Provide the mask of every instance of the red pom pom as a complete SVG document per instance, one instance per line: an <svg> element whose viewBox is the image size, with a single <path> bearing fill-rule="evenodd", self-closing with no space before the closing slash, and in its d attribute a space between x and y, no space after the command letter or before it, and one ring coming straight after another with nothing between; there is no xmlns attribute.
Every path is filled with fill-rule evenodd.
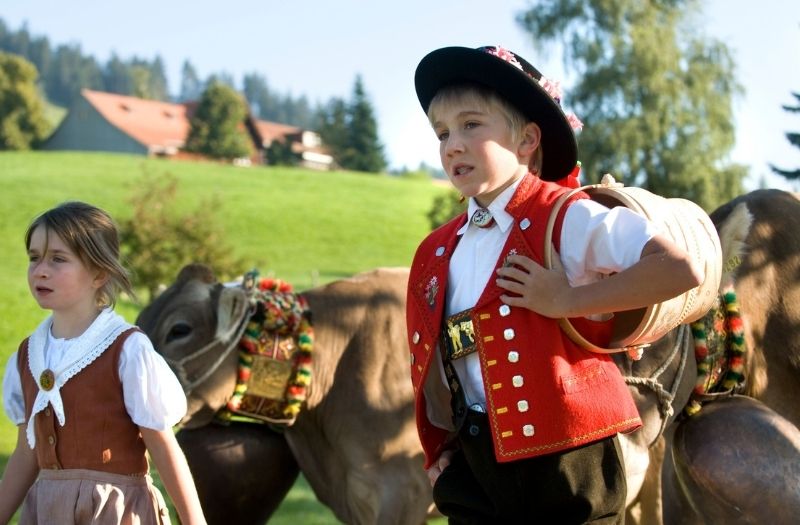
<svg viewBox="0 0 800 525"><path fill-rule="evenodd" d="M300 386L290 386L288 389L288 393L291 395L296 397L304 393L304 387Z"/></svg>
<svg viewBox="0 0 800 525"><path fill-rule="evenodd" d="M579 177L581 165L579 161L573 170L565 177L555 182L564 187L570 188L574 189L580 187Z"/></svg>

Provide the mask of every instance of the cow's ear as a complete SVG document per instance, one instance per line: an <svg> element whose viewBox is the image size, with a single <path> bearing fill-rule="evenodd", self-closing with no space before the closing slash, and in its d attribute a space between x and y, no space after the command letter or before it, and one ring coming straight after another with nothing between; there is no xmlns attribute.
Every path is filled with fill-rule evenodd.
<svg viewBox="0 0 800 525"><path fill-rule="evenodd" d="M191 280L198 280L210 284L216 282L216 278L212 269L206 265L198 263L192 263L183 267L180 272L177 279L180 282L185 282Z"/></svg>
<svg viewBox="0 0 800 525"><path fill-rule="evenodd" d="M217 326L215 339L229 343L234 336L240 336L239 327L242 327L243 320L248 317L250 312L247 294L244 289L238 286L232 287L217 285L212 295L217 305Z"/></svg>

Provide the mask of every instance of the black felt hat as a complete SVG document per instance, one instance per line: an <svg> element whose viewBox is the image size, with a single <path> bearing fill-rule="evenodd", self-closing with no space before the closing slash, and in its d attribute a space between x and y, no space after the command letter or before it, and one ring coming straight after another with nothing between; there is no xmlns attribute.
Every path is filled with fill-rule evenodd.
<svg viewBox="0 0 800 525"><path fill-rule="evenodd" d="M571 173L577 163L577 144L571 123L560 106L560 100L550 95L546 89L555 85L548 82L536 68L514 53L497 46L486 46L475 49L463 47L448 47L435 50L424 57L418 65L415 75L415 85L418 98L426 115L433 98L440 89L448 85L469 82L483 85L495 91L539 126L542 132L541 141L543 156L541 179L553 181L559 180Z"/></svg>

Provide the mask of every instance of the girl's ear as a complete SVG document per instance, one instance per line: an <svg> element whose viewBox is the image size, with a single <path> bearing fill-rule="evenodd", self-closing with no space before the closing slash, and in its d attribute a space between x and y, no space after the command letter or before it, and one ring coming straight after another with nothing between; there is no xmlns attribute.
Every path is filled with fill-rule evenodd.
<svg viewBox="0 0 800 525"><path fill-rule="evenodd" d="M530 160L540 144L541 138L541 131L538 125L533 122L529 122L523 129L520 144L518 148L518 156L526 161L526 163Z"/></svg>
<svg viewBox="0 0 800 525"><path fill-rule="evenodd" d="M109 278L108 272L102 270L98 270L96 274L92 284L95 289L100 289L108 282Z"/></svg>

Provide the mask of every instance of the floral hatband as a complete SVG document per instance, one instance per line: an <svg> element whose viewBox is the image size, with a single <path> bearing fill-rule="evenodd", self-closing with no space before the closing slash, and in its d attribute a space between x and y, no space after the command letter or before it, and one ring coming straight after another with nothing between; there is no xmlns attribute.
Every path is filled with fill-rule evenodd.
<svg viewBox="0 0 800 525"><path fill-rule="evenodd" d="M559 81L552 80L542 76L538 78L526 71L513 52L499 45L497 46L487 46L479 48L479 50L496 57L512 65L524 73L539 84L539 85L560 107L563 96L563 92ZM578 131L582 129L583 125L582 121L572 112L568 113L564 113L570 126L573 130Z"/></svg>

